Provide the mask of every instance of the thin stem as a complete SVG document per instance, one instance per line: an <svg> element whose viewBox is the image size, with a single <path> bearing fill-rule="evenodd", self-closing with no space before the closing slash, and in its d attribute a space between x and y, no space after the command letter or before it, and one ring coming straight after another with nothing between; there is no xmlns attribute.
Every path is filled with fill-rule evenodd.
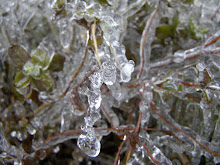
<svg viewBox="0 0 220 165"><path fill-rule="evenodd" d="M93 39L95 50L96 58L98 63L100 67L100 70L102 68L98 53L98 48L95 34L96 25L96 21L94 21L94 24L92 26L92 33Z"/></svg>
<svg viewBox="0 0 220 165"><path fill-rule="evenodd" d="M159 165L159 164L154 158L144 143L144 147L151 159L155 164Z"/></svg>
<svg viewBox="0 0 220 165"><path fill-rule="evenodd" d="M219 35L216 37L208 43L205 45L205 48L215 43L216 42L220 39L220 35Z"/></svg>
<svg viewBox="0 0 220 165"><path fill-rule="evenodd" d="M105 109L103 105L101 105L101 109L105 114L110 123L111 127L113 127L113 123L111 118Z"/></svg>
<svg viewBox="0 0 220 165"><path fill-rule="evenodd" d="M113 49L111 43L110 45L110 49L114 57L120 68L122 68L122 67L119 61L118 60L116 55Z"/></svg>
<svg viewBox="0 0 220 165"><path fill-rule="evenodd" d="M189 135L185 132L181 130L174 125L169 121L162 115L159 113L155 106L151 103L150 105L151 107L161 119L162 119L175 129L177 130L175 131L178 131L182 133L193 140L194 141L199 145L203 147L204 149L213 154L217 156L220 156L220 154L216 152L212 151L206 146L198 141L190 135Z"/></svg>
<svg viewBox="0 0 220 165"><path fill-rule="evenodd" d="M118 148L118 151L115 158L114 165L117 165L119 157L121 151L123 146L128 139L128 136L120 145Z"/></svg>
<svg viewBox="0 0 220 165"><path fill-rule="evenodd" d="M135 130L135 132L133 133L137 134L138 134L138 133L140 126L142 114L142 112L140 112L139 115L137 123Z"/></svg>
<svg viewBox="0 0 220 165"><path fill-rule="evenodd" d="M84 131L80 130L70 130L72 131L63 132L56 135L50 137L43 141L43 143L46 143L51 140L60 136L67 135L75 133L81 133Z"/></svg>
<svg viewBox="0 0 220 165"><path fill-rule="evenodd" d="M220 6L219 6L214 13L211 18L213 20L216 16L217 14L220 10Z"/></svg>
<svg viewBox="0 0 220 165"><path fill-rule="evenodd" d="M152 14L150 18L149 22L147 21L146 25L141 38L141 45L140 49L141 61L141 67L140 72L138 77L141 78L144 68L145 62L145 48L146 40L148 36L150 29L151 26L153 22L154 16L155 18L157 11L158 13L159 7L158 5L157 7Z"/></svg>
<svg viewBox="0 0 220 165"><path fill-rule="evenodd" d="M210 50L202 51L198 53L192 53L186 56L188 57L184 58L186 59L184 60L191 59L195 58L201 55L208 54L215 54L220 52L220 47L217 47L217 48ZM174 63L170 57L169 59L168 59L161 61L151 64L150 69L163 67L164 66L170 65Z"/></svg>
<svg viewBox="0 0 220 165"><path fill-rule="evenodd" d="M132 150L132 146L130 145L129 149L126 154L126 159L125 160L127 161L125 161L127 165L127 163L130 157Z"/></svg>
<svg viewBox="0 0 220 165"><path fill-rule="evenodd" d="M179 82L182 84L186 86L190 86L198 88L200 88L200 86L196 84L189 83L185 82Z"/></svg>
<svg viewBox="0 0 220 165"><path fill-rule="evenodd" d="M81 69L82 68L86 58L88 50L86 46L86 50L82 60L78 68L77 69L77 70L74 74L66 89L59 97L59 99L63 98L65 96L69 89L72 83L75 79L76 77L79 73Z"/></svg>

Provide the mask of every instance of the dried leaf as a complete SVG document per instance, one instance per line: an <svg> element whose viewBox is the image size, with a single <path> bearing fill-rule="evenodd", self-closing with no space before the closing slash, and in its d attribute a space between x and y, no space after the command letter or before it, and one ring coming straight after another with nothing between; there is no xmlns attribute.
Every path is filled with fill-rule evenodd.
<svg viewBox="0 0 220 165"><path fill-rule="evenodd" d="M28 53L25 49L18 45L11 45L13 46L9 47L8 52L8 54L12 62L13 68L14 66L17 71L22 69L23 65L27 62L30 57Z"/></svg>

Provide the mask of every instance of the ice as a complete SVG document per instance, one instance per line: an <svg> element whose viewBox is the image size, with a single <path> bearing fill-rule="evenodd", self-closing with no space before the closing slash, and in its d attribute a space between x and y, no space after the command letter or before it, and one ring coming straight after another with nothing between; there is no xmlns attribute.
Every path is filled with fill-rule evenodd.
<svg viewBox="0 0 220 165"><path fill-rule="evenodd" d="M117 81L114 85L108 85L108 88L111 92L114 98L118 100L121 100L122 96L122 90L120 85Z"/></svg>
<svg viewBox="0 0 220 165"><path fill-rule="evenodd" d="M88 97L88 100L90 108L96 107L94 108L97 109L100 107L102 99L101 96L101 94L93 91L92 90Z"/></svg>
<svg viewBox="0 0 220 165"><path fill-rule="evenodd" d="M84 118L85 122L87 126L93 126L97 120L99 120L101 117L100 113L96 111L93 111L89 110L90 112L88 116Z"/></svg>
<svg viewBox="0 0 220 165"><path fill-rule="evenodd" d="M98 154L100 153L100 141L95 137L91 139L86 135L81 134L78 139L77 144L80 149L87 155L91 157L95 157L99 155Z"/></svg>
<svg viewBox="0 0 220 165"><path fill-rule="evenodd" d="M113 121L111 122L113 123L109 123L111 124L113 125L111 126L115 128L119 126L119 119L115 112L113 110L107 102L107 100L105 101L106 100L102 100L106 103L104 104L103 104L101 108L104 108L103 113L106 117L109 122ZM110 120L108 117L108 116L111 118ZM105 114L106 111L107 114ZM109 98L104 98L107 99Z"/></svg>
<svg viewBox="0 0 220 165"><path fill-rule="evenodd" d="M60 42L64 49L67 49L70 45L72 40L73 34L72 24L70 23L68 19L63 19L59 20L58 24L60 32L59 34Z"/></svg>
<svg viewBox="0 0 220 165"><path fill-rule="evenodd" d="M82 1L81 1L77 3L75 7L75 10L79 12L83 12L86 11L86 6L87 6L86 2Z"/></svg>
<svg viewBox="0 0 220 165"><path fill-rule="evenodd" d="M158 137L156 138L156 142L159 146L163 147L161 146L167 145L171 148L172 148L174 152L179 153L183 153L185 150L181 144L180 140L179 142L175 137L172 137L168 135L163 135L165 136Z"/></svg>
<svg viewBox="0 0 220 165"><path fill-rule="evenodd" d="M36 129L35 129L30 125L29 124L26 128L28 132L30 135L34 135L36 133Z"/></svg>
<svg viewBox="0 0 220 165"><path fill-rule="evenodd" d="M96 72L90 76L89 79L91 81L92 85L92 87L96 89L100 89L101 85L102 85L102 81L100 72Z"/></svg>
<svg viewBox="0 0 220 165"><path fill-rule="evenodd" d="M67 103L66 106L63 107L61 117L61 123L60 132L68 131L71 123L72 115L72 109L70 107L69 103Z"/></svg>
<svg viewBox="0 0 220 165"><path fill-rule="evenodd" d="M102 63L103 70L102 68L102 81L107 85L113 85L116 81L116 69L114 63L109 60Z"/></svg>
<svg viewBox="0 0 220 165"><path fill-rule="evenodd" d="M143 147L138 147L135 151L133 155L131 155L127 163L127 165L131 165L136 164L141 165L145 165L144 160L144 154Z"/></svg>
<svg viewBox="0 0 220 165"><path fill-rule="evenodd" d="M181 50L179 51L178 51L174 53L174 58L173 56L174 59L172 60L176 63L180 63L185 60L186 56L186 52Z"/></svg>
<svg viewBox="0 0 220 165"><path fill-rule="evenodd" d="M130 60L129 59L128 63L125 63L122 67L122 69L120 73L121 81L124 82L129 82L131 79L131 75L134 70L134 61Z"/></svg>
<svg viewBox="0 0 220 165"><path fill-rule="evenodd" d="M161 164L168 165L172 165L172 163L161 151L158 147L154 146L151 148L152 152L153 150L152 155L157 162Z"/></svg>

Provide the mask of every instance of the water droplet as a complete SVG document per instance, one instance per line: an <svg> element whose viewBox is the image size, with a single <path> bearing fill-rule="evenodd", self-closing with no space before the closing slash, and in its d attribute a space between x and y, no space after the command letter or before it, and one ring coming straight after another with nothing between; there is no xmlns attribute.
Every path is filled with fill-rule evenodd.
<svg viewBox="0 0 220 165"><path fill-rule="evenodd" d="M116 79L116 69L114 63L109 60L102 63L103 68L102 73L102 78L103 82L107 85L113 85L115 83Z"/></svg>
<svg viewBox="0 0 220 165"><path fill-rule="evenodd" d="M77 144L80 149L87 155L91 157L95 157L99 155L98 154L100 153L100 142L97 138L93 138L93 140L89 140L91 139L89 138L85 135L83 135L81 134L78 139Z"/></svg>

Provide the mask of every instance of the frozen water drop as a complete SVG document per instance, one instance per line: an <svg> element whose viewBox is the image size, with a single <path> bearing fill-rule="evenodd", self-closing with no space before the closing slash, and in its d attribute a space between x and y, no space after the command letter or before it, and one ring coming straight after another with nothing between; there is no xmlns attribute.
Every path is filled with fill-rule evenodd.
<svg viewBox="0 0 220 165"><path fill-rule="evenodd" d="M93 92L92 91L88 98L88 100L90 107L91 108L95 107L95 109L98 109L100 107L102 98L101 99L101 94Z"/></svg>
<svg viewBox="0 0 220 165"><path fill-rule="evenodd" d="M87 11L86 10L86 6L87 6L86 2L80 1L82 2L78 2L75 7L76 11L81 12Z"/></svg>
<svg viewBox="0 0 220 165"><path fill-rule="evenodd" d="M124 64L121 71L121 76L120 74L122 82L129 82L131 78L131 75L134 70L134 61L130 60L129 61L129 62Z"/></svg>
<svg viewBox="0 0 220 165"><path fill-rule="evenodd" d="M100 141L96 138L95 137L92 141L85 135L83 135L81 134L78 139L77 144L80 149L87 155L91 157L95 157L99 155L98 154L100 153Z"/></svg>
<svg viewBox="0 0 220 165"><path fill-rule="evenodd" d="M30 135L34 135L36 132L36 128L35 130L32 126L28 125L26 128L28 132Z"/></svg>
<svg viewBox="0 0 220 165"><path fill-rule="evenodd" d="M61 147L57 146L53 149L53 153L58 153L60 150L60 148Z"/></svg>
<svg viewBox="0 0 220 165"><path fill-rule="evenodd" d="M116 69L113 63L109 60L102 63L103 68L102 73L102 78L103 82L107 85L113 85L115 83L116 79Z"/></svg>
<svg viewBox="0 0 220 165"><path fill-rule="evenodd" d="M95 88L99 89L101 87L102 83L101 76L99 72L96 72L90 76L89 79L91 81L93 88Z"/></svg>

